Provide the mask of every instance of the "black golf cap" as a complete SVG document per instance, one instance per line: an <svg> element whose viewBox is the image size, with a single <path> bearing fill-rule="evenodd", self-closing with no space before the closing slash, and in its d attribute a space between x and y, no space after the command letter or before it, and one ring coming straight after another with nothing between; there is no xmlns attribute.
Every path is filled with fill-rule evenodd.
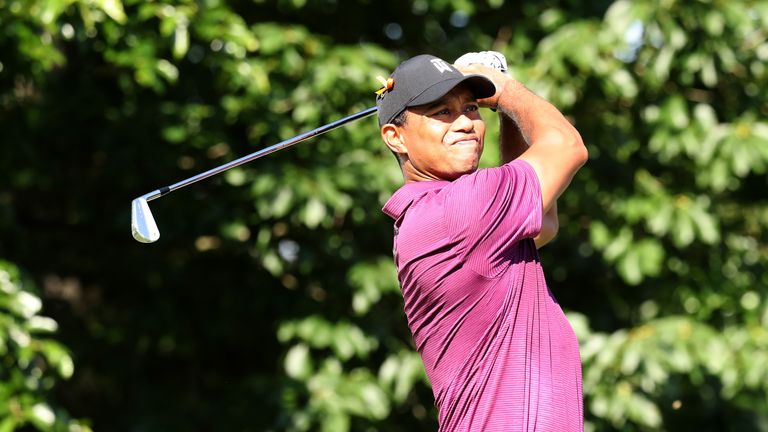
<svg viewBox="0 0 768 432"><path fill-rule="evenodd" d="M476 98L483 98L492 96L496 91L495 85L487 78L481 75L464 75L449 63L435 56L423 54L413 57L403 62L396 68L388 82L378 93L376 101L380 126L389 123L406 108L431 103L439 99L449 92L459 84L466 83Z"/></svg>

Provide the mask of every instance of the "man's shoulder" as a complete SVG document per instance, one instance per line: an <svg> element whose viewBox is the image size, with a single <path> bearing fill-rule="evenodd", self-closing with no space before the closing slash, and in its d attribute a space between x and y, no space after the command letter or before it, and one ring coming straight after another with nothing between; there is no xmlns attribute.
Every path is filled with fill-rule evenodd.
<svg viewBox="0 0 768 432"><path fill-rule="evenodd" d="M426 197L433 196L451 184L449 181L423 181L407 183L402 186L392 195L383 208L384 213L396 220L403 216L413 205L422 201Z"/></svg>
<svg viewBox="0 0 768 432"><path fill-rule="evenodd" d="M535 179L535 174L529 164L519 159L497 167L483 168L464 175L452 181L444 180L422 181L407 183L399 188L390 198L383 208L384 212L395 220L399 219L416 204L420 211L431 211L434 204L443 204L445 200L451 201L451 206L472 206L478 203L484 203L498 195L500 191L504 190L514 194L514 190L527 187L532 182L518 179Z"/></svg>

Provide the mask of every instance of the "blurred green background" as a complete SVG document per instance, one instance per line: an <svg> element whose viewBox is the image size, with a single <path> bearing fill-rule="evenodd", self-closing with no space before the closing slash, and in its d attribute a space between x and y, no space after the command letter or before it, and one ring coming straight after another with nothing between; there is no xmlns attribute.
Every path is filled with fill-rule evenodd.
<svg viewBox="0 0 768 432"><path fill-rule="evenodd" d="M379 209L402 181L394 159L380 142L375 118L368 118L151 203L163 238L153 245L138 244L128 234L132 198L373 105L378 82L401 60L424 51L451 60L468 51L495 49L507 55L513 76L566 112L589 146L590 158L560 202L560 236L540 252L548 281L579 335L584 366L586 431L768 431L768 71L768 0L552 0L517 2L501 0L276 0L0 0L0 431L384 431L437 430L432 395L407 329L391 256L391 222ZM483 165L498 163L495 134L489 134ZM489 124L496 125L495 113L483 112Z"/></svg>

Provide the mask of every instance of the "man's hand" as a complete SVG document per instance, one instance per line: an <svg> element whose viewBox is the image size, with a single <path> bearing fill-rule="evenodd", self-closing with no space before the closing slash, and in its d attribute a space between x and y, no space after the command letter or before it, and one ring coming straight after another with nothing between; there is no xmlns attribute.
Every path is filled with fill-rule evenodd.
<svg viewBox="0 0 768 432"><path fill-rule="evenodd" d="M460 64L455 66L459 71L466 75L471 74L476 74L485 76L493 82L496 88L496 93L490 97L482 99L478 99L479 106L487 108L497 109L498 105L498 101L505 87L506 83L512 80L509 76L499 70L479 64L462 65Z"/></svg>
<svg viewBox="0 0 768 432"><path fill-rule="evenodd" d="M496 92L493 96L477 100L478 105L484 108L491 108L496 109L499 105L499 98L504 90L506 83L512 79L501 71L484 66L480 64L470 64L472 65L463 66L459 65L455 68L465 75L475 74L484 76L493 82L496 87Z"/></svg>

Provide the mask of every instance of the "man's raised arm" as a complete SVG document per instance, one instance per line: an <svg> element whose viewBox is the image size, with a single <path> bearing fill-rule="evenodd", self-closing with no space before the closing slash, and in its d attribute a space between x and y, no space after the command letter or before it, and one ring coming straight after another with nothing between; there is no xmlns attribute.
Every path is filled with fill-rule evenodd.
<svg viewBox="0 0 768 432"><path fill-rule="evenodd" d="M500 124L500 148L501 164L507 163L519 157L528 149L529 145L527 140L514 120L503 112L499 112ZM555 201L550 207L550 209L542 214L542 220L540 232L534 239L537 249L542 247L554 239L558 232L559 228L559 223L557 211L557 204Z"/></svg>
<svg viewBox="0 0 768 432"><path fill-rule="evenodd" d="M520 157L532 166L538 177L541 187L543 213L547 213L570 183L577 170L587 161L588 153L579 133L553 105L532 93L516 80L509 79L499 93L497 105L500 110L513 119L530 145Z"/></svg>

